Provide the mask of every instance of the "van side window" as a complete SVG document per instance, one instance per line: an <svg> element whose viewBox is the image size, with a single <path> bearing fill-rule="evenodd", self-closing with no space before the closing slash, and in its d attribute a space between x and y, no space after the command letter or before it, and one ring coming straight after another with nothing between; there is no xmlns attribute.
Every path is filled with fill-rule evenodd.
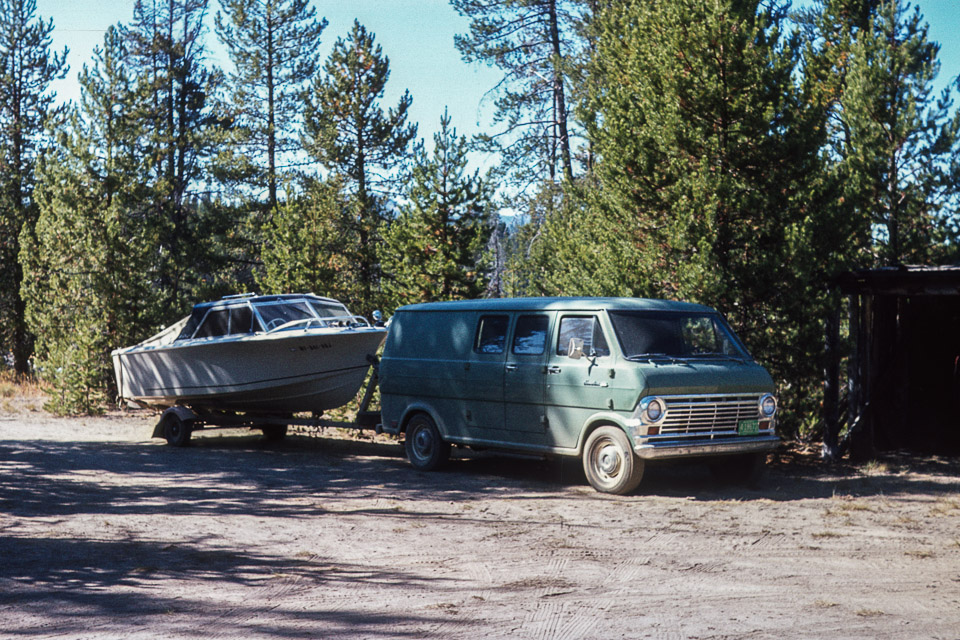
<svg viewBox="0 0 960 640"><path fill-rule="evenodd" d="M556 353L560 356L567 356L569 352L569 345L572 338L583 340L583 353L588 355L592 353L599 357L610 356L610 351L601 327L595 316L564 316L560 323Z"/></svg>
<svg viewBox="0 0 960 640"><path fill-rule="evenodd" d="M494 316L483 316L479 319L474 346L474 351L478 353L489 354L496 354L503 353L504 349L508 323L508 316L504 315L496 315Z"/></svg>
<svg viewBox="0 0 960 640"><path fill-rule="evenodd" d="M538 355L544 353L545 349L549 318L542 315L531 315L529 316L520 316L517 320L512 349L514 354L527 355Z"/></svg>

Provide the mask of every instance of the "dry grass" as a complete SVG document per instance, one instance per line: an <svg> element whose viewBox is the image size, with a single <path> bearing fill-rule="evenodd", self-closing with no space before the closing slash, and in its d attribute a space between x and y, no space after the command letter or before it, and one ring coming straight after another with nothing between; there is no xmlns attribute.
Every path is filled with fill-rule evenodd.
<svg viewBox="0 0 960 640"><path fill-rule="evenodd" d="M815 539L819 539L838 538L844 535L838 532L830 531L813 532L812 535Z"/></svg>
<svg viewBox="0 0 960 640"><path fill-rule="evenodd" d="M916 558L921 559L928 559L934 557L934 553L928 550L911 550L905 552L905 555Z"/></svg>
<svg viewBox="0 0 960 640"><path fill-rule="evenodd" d="M942 498L937 500L931 508L930 515L935 517L937 516L956 515L960 510L960 499L954 498Z"/></svg>
<svg viewBox="0 0 960 640"><path fill-rule="evenodd" d="M11 371L1 371L0 376L0 410L5 413L16 413L20 411L37 411L46 399L46 386L34 378L23 381L17 381Z"/></svg>
<svg viewBox="0 0 960 640"><path fill-rule="evenodd" d="M872 476L889 475L892 471L891 465L887 462L875 460L871 460L859 467L859 472L866 476Z"/></svg>
<svg viewBox="0 0 960 640"><path fill-rule="evenodd" d="M849 519L851 515L857 512L865 512L874 513L877 511L876 507L855 499L848 496L836 496L830 505L824 511L825 517L845 517Z"/></svg>
<svg viewBox="0 0 960 640"><path fill-rule="evenodd" d="M885 615L885 612L880 610L868 609L861 609L856 611L856 615L860 617L877 617Z"/></svg>

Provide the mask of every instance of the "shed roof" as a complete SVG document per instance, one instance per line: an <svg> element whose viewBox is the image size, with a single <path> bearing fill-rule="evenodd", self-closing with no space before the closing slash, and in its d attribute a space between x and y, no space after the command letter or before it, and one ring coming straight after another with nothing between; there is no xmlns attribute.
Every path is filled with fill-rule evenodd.
<svg viewBox="0 0 960 640"><path fill-rule="evenodd" d="M928 295L960 295L960 266L953 265L943 266L902 265L875 269L850 271L842 274L835 279L834 283L843 293L852 294L905 296Z"/></svg>

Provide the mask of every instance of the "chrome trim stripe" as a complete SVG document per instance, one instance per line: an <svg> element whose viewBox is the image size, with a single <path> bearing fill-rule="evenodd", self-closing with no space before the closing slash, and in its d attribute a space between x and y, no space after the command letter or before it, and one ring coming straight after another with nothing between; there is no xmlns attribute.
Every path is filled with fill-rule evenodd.
<svg viewBox="0 0 960 640"><path fill-rule="evenodd" d="M636 455L644 459L663 459L700 456L727 455L770 451L776 449L781 443L779 437L772 435L767 436L734 438L719 440L708 440L680 442L675 440L671 441L639 444L635 448Z"/></svg>

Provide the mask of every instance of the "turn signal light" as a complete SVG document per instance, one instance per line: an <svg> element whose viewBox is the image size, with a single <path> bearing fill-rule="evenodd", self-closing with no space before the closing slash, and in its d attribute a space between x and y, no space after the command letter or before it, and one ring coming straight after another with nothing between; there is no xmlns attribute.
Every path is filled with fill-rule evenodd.
<svg viewBox="0 0 960 640"><path fill-rule="evenodd" d="M660 427L658 426L649 426L647 429L647 434L648 436L652 436L659 435L660 431Z"/></svg>

